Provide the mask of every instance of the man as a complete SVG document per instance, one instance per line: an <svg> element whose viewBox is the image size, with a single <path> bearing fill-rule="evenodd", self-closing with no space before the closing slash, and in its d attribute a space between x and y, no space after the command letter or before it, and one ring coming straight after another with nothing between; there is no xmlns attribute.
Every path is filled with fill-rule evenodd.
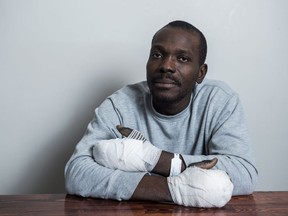
<svg viewBox="0 0 288 216"><path fill-rule="evenodd" d="M202 206L197 201L189 202L197 197L191 189L191 177L201 169L192 168L190 164L205 168L212 168L227 173L232 182L234 187L229 186L234 195L240 195L249 194L253 192L257 178L257 173L250 147L250 142L246 126L242 107L237 94L221 81L204 80L208 67L205 63L207 48L205 37L199 30L190 24L182 21L174 21L163 27L154 35L149 58L147 64L147 82L142 82L124 87L107 98L95 111L95 116L88 126L86 133L77 146L65 169L66 185L68 193L88 197L123 200L133 199L169 202L191 206ZM137 130L141 137L145 137L144 141L139 142L142 147L134 151L144 161L140 168L132 171L126 167L119 168L116 161L112 167L104 161L114 157L112 149L103 150L109 145L99 145L94 148L96 143L107 140L116 140L128 136L132 133L129 128ZM183 193L189 189L189 200L185 200ZM141 154L147 148L154 156ZM99 158L102 154L107 154L102 165ZM185 188L181 190L179 180L184 181ZM177 166L171 162L174 158L179 161ZM128 146L134 147L136 145L124 143L123 147ZM176 176L171 175L172 168L176 170ZM227 182L227 177L221 174L223 179ZM117 149L120 145L116 144L112 147Z"/></svg>

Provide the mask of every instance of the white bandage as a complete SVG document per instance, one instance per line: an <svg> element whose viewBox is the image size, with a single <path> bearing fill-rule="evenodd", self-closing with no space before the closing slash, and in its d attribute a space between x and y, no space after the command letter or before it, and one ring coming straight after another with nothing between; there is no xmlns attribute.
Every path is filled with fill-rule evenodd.
<svg viewBox="0 0 288 216"><path fill-rule="evenodd" d="M143 142L142 140L138 140L126 138L121 139L117 139L105 140L98 141L94 146L93 151L94 160L99 164L112 169L119 169L125 171L151 171L155 166L159 159L161 154L161 150L154 146L148 141Z"/></svg>
<svg viewBox="0 0 288 216"><path fill-rule="evenodd" d="M170 175L168 176L175 176L180 174L181 173L182 161L180 158L180 155L175 153L174 156L175 157L171 160Z"/></svg>
<svg viewBox="0 0 288 216"><path fill-rule="evenodd" d="M169 189L174 203L181 205L187 206L208 208L217 207L219 208L224 206L231 198L233 189L233 185L228 175L224 171L212 169L203 169L196 167L188 167L187 169L177 176L167 178Z"/></svg>

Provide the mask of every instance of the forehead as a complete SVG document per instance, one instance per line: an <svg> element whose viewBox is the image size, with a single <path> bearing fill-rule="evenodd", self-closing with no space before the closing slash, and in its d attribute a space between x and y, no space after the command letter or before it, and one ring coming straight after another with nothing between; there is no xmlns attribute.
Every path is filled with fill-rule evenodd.
<svg viewBox="0 0 288 216"><path fill-rule="evenodd" d="M200 37L198 33L190 31L175 27L168 27L170 26L160 29L154 36L152 42L152 47L158 46L165 47L172 47L175 49L180 49L192 52L198 52L199 47L200 43Z"/></svg>

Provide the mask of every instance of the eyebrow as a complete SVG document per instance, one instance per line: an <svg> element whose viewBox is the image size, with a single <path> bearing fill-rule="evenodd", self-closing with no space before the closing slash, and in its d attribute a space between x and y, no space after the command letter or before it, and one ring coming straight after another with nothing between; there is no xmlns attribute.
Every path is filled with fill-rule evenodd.
<svg viewBox="0 0 288 216"><path fill-rule="evenodd" d="M187 49L176 49L176 52L174 53L186 54L193 55L195 54ZM151 46L151 50L155 49L159 49L160 51L164 51L162 50L166 51L164 47L159 44L156 44Z"/></svg>

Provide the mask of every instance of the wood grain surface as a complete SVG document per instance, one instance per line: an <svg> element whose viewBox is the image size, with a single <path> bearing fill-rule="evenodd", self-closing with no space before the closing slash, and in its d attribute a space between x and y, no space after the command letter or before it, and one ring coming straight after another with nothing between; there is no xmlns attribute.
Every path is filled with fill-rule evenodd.
<svg viewBox="0 0 288 216"><path fill-rule="evenodd" d="M174 216L178 215L183 216L189 215L218 216L235 215L239 216L256 215L270 216L279 215L288 216L288 191L286 192L256 192L252 195L246 196L234 196L231 200L225 207L218 209L206 209L186 207L172 204L151 202L129 201L123 201L105 200L80 197L62 194L45 194L23 195L0 195L0 216L16 216L14 215L31 216L81 216L81 215L90 216L100 215L107 216L166 216L170 215Z"/></svg>

